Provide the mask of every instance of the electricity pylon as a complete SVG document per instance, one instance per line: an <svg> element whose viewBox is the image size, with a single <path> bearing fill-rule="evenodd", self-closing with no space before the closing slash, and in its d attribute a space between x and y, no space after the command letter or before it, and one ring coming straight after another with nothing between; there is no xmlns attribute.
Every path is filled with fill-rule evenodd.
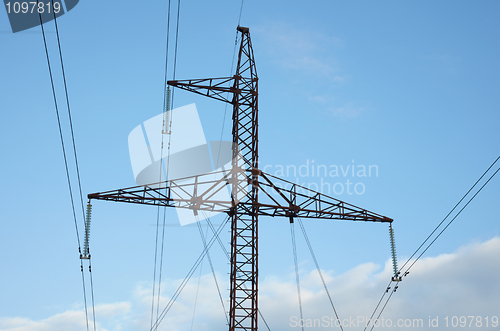
<svg viewBox="0 0 500 331"><path fill-rule="evenodd" d="M265 173L258 168L258 79L250 36L248 28L238 26L237 31L242 34L235 76L230 77L167 81L169 85L225 102L233 105L232 126L233 148L232 167L230 171L221 170L211 173L151 184L150 186L139 186L88 195L89 200L93 199L191 209L195 211L226 212L231 218L231 254L229 330L257 331L258 314L258 216L287 217L292 223L295 217L325 219L392 223L392 219L366 210ZM214 199L218 192L226 190L229 185L231 189L231 201L225 201ZM188 178L192 179L186 184Z"/></svg>

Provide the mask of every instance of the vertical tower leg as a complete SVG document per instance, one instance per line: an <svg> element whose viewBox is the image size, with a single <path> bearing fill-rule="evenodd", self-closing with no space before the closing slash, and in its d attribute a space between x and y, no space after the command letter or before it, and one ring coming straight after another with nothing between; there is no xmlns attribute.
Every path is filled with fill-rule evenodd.
<svg viewBox="0 0 500 331"><path fill-rule="evenodd" d="M233 120L233 144L236 148L233 152L233 169L241 169L247 173L251 173L250 182L239 180L237 172L233 171L232 197L233 201L231 232L231 264L230 287L230 331L242 330L257 331L258 304L258 191L256 185L248 185L257 180L257 173L252 171L258 165L258 99L257 76L250 37L248 28L238 27L238 31L242 33L236 73L234 77Z"/></svg>

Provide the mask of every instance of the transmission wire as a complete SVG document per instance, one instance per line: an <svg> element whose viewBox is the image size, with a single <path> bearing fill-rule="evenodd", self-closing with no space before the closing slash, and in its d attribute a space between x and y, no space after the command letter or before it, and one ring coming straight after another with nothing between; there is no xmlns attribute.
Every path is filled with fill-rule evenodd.
<svg viewBox="0 0 500 331"><path fill-rule="evenodd" d="M236 31L235 42L233 49L232 62L231 64L230 77L233 75L234 62L235 62L236 49L238 42L238 31ZM225 127L225 123L227 112L228 103L226 101L224 109L224 113L222 121L222 126L221 130L220 141L222 141L224 129ZM243 1L245 0L242 0L239 16L238 23L238 27L240 24L241 17L243 6ZM219 146L216 165L217 164L218 166L220 155L221 146L219 143ZM232 92L227 92L226 94L226 98L227 100L227 96Z"/></svg>
<svg viewBox="0 0 500 331"><path fill-rule="evenodd" d="M195 300L193 310L193 314L191 324L191 331L193 330L194 321L199 291L202 274L203 265L204 259L201 261L197 287L195 298ZM200 232L200 235L202 239L203 245L204 243L204 248L206 248L205 243L203 231L199 222L199 218L196 214L197 221L197 225ZM208 250L207 252L207 256L210 256L208 255ZM207 231L207 236L208 234L208 229Z"/></svg>
<svg viewBox="0 0 500 331"><path fill-rule="evenodd" d="M168 96L167 91L168 63L168 54L170 27L170 0L169 1L168 17L167 28L167 44L166 51L165 70L164 93L164 108L165 112L170 111L170 109L167 109L167 100ZM159 303L161 291L161 279L163 262L164 244L165 224L166 218L167 206L164 206L162 237L161 247L160 266L158 285L157 316L156 314L157 319L159 315ZM175 53L173 69L174 73L172 74L175 80L176 67L178 30L179 26L180 0L179 1L178 5L176 34ZM171 145L171 139L173 135L169 134L168 139L167 154L166 175L166 181L168 178L170 161ZM173 117L171 112L169 117L170 123L166 124L170 128L172 128ZM164 136L162 133L161 154L161 160L163 160L163 142ZM173 89L172 92L172 96L170 105L173 109ZM162 167L160 167L160 180L161 176ZM165 190L168 190L167 186L165 186Z"/></svg>
<svg viewBox="0 0 500 331"><path fill-rule="evenodd" d="M379 319L382 313L385 309L385 308L387 305L390 299L395 292L395 290L393 290L389 296L381 310L376 319L377 320ZM370 331L375 327L375 323L372 323L372 327L371 327ZM371 320L370 321L371 323ZM366 327L365 328L366 330Z"/></svg>
<svg viewBox="0 0 500 331"><path fill-rule="evenodd" d="M67 159L66 154L64 141L61 124L58 107L53 78L50 62L49 56L43 24L41 17L41 14L39 14L43 39L45 48L46 56L50 78L52 88L52 92L53 96L57 119L62 150L63 154L65 167L68 186L71 202L76 232L77 240L79 248L81 247L78 228L74 202L72 190ZM37 1L38 6L38 0Z"/></svg>
<svg viewBox="0 0 500 331"><path fill-rule="evenodd" d="M83 261L84 260L80 259L81 263L81 267L82 283L83 288L84 304L86 321L86 325L87 331L89 331L89 327L88 310L87 306L86 289L85 280L83 266Z"/></svg>
<svg viewBox="0 0 500 331"><path fill-rule="evenodd" d="M217 234L217 239L220 245L228 260L230 261L230 255L229 253L223 244L219 236ZM206 219L209 226L214 234L215 236L216 232L216 231L212 223L208 217L207 219Z"/></svg>
<svg viewBox="0 0 500 331"><path fill-rule="evenodd" d="M180 9L180 0L178 0L177 11L176 31L175 44L174 58L173 71L173 80L175 80L176 76L177 52L178 54L178 39L179 29ZM174 95L175 89L172 89L172 92L171 105L173 109L174 101Z"/></svg>
<svg viewBox="0 0 500 331"><path fill-rule="evenodd" d="M43 23L40 12L39 17L42 34L44 43L44 47L46 56L50 79L57 120L58 124L59 133L63 155L68 186L72 209L72 211L75 227L77 240L80 254L81 254L81 245L80 241L75 208L68 165L66 153L60 118L53 77L51 68L50 61ZM81 259L81 265L82 281L84 302L86 321L86 325L87 331L89 330L88 319L88 310L87 305L86 292L85 279L83 271L83 263ZM38 7L39 0L37 0L37 5Z"/></svg>
<svg viewBox="0 0 500 331"><path fill-rule="evenodd" d="M169 42L170 36L171 0L169 0L168 3L167 18L166 45L165 58L163 100L163 110L167 112L167 90L168 68ZM151 329L153 325L154 315L156 277L157 265L159 222L160 205L158 205L157 213L156 228L155 251L154 265L153 286L151 313ZM161 278L163 262L164 238L165 231L166 209L168 207L164 206L162 236L161 246L160 261L158 283L156 318L158 317L159 311L159 305L161 293ZM162 138L160 150L161 155L160 160L163 164L163 152L164 136L162 133ZM160 164L159 171L159 183L161 180L161 176L163 169L162 164ZM168 150L170 152L170 137L169 135ZM168 175L168 162L167 164L167 177ZM164 123L166 127L170 124ZM169 190L166 186L164 190Z"/></svg>
<svg viewBox="0 0 500 331"><path fill-rule="evenodd" d="M258 311L258 312L264 323L269 331L271 331L271 330L267 322L263 316L259 308Z"/></svg>
<svg viewBox="0 0 500 331"><path fill-rule="evenodd" d="M467 192L460 200L445 217L424 241L400 268L399 271L401 271L411 259L423 246L431 237L438 229L451 214L459 205L474 188L481 180L500 158L500 155L481 176Z"/></svg>
<svg viewBox="0 0 500 331"><path fill-rule="evenodd" d="M96 331L95 311L94 293L93 286L93 279L91 267L91 259L89 255L89 271L90 277L91 293L91 297L93 314L94 320L93 318L94 331Z"/></svg>
<svg viewBox="0 0 500 331"><path fill-rule="evenodd" d="M75 164L80 197L83 219L85 219L85 215L83 198L81 182L77 154L72 119L68 92L66 79L64 66L63 62L63 58L60 40L58 27L57 23L57 19L54 10L53 12L54 18L54 22L56 33L57 40L61 67L64 86L65 92L66 101L68 112L69 123L74 154ZM53 7L54 5L54 0L51 0Z"/></svg>
<svg viewBox="0 0 500 331"><path fill-rule="evenodd" d="M242 0L241 3L240 9L238 23L238 27L240 24L242 13L244 0Z"/></svg>
<svg viewBox="0 0 500 331"><path fill-rule="evenodd" d="M85 210L84 206L82 189L77 152L74 134L73 124L67 84L64 65L63 58L62 50L57 22L57 18L54 10L53 12L54 22L56 33L60 62L65 94L70 129L71 135L72 144L74 155L76 172L79 191L82 214L83 220L85 220ZM96 330L95 310L95 306L93 284L93 279L91 271L91 267L90 258L89 259L89 269L91 289L91 295L93 318L93 322L94 330ZM54 9L54 0L51 0L51 3Z"/></svg>
<svg viewBox="0 0 500 331"><path fill-rule="evenodd" d="M200 269L198 281L197 288L193 310L193 314L191 324L191 326L190 330L192 331L193 329L195 317L196 308L197 304L198 297L200 285L202 275L203 259L200 266Z"/></svg>
<svg viewBox="0 0 500 331"><path fill-rule="evenodd" d="M207 218L207 222L209 225L212 231L217 238L218 241L228 260L229 262L230 260L230 255L229 253L223 244L220 239L219 234L217 234L215 229L209 218ZM258 312L260 316L265 324L268 330L270 331L270 328L262 313L261 312L259 308L258 311ZM246 284L245 287L246 289Z"/></svg>
<svg viewBox="0 0 500 331"><path fill-rule="evenodd" d="M175 80L176 73L177 51L178 40L179 22L180 0L178 2L177 22L176 35L175 49L174 64L174 70L173 79ZM214 238L212 238L210 245L211 246L215 237L217 239L228 257L229 256L227 251L220 241L219 233L214 232ZM234 60L238 34L236 34L235 46L233 52L233 59L232 61L231 72L234 65ZM165 311L166 307L162 313L163 317L161 319L157 319L156 328L158 327L159 323L164 317L166 312ZM239 17L238 26L240 22L243 6L243 0L242 0ZM270 329L262 314L259 309L259 314L263 320L267 328ZM216 278L215 279L219 295L222 299ZM215 278L215 275L211 261L209 256L210 264ZM224 127L224 119L221 132L221 141ZM174 94L174 89L172 92L172 104L173 106ZM226 105L224 115L225 120L227 109L227 103ZM209 220L208 221L213 232L214 231L213 227ZM220 147L218 155L217 160L219 160L220 152ZM170 0L169 2L169 9L170 7ZM223 306L224 308L223 302L221 300Z"/></svg>
<svg viewBox="0 0 500 331"><path fill-rule="evenodd" d="M150 323L152 329L153 324L154 310L155 297L156 289L155 291L156 281L157 260L158 241L159 223L159 217L160 207L158 204L157 211L156 231L155 244L154 267L153 280L153 291L152 295L151 314L151 318Z"/></svg>
<svg viewBox="0 0 500 331"><path fill-rule="evenodd" d="M479 189L468 201L452 219L425 249L409 267L405 270L404 276L408 275L408 272L413 266L420 258L451 224L481 191L500 170L499 167ZM458 205L471 191L486 174L500 158L500 155L482 175L467 192L458 203L454 206L452 210L436 228L431 234L435 232L444 221ZM383 298L389 289L393 281L391 280L387 288L384 292L377 306L371 316L373 317L381 302ZM430 237L430 235L424 242L412 255L399 270L401 272L403 268L425 243ZM398 286L397 284L394 289L382 308L377 318L378 319L381 315L392 295L395 291ZM373 329L373 325L371 329Z"/></svg>
<svg viewBox="0 0 500 331"><path fill-rule="evenodd" d="M420 258L441 235L461 213L469 204L479 193L488 183L500 170L500 168L498 168L493 174L481 187L472 197L461 209L453 218L443 229L436 237L426 248L417 258L408 268L406 271L410 270L413 266Z"/></svg>
<svg viewBox="0 0 500 331"><path fill-rule="evenodd" d="M390 287L393 281L392 282L392 278L391 280L387 286L387 287L379 301L368 321L368 322L363 331L365 331L371 322L372 319L378 309L379 306L383 299L385 295L391 287Z"/></svg>
<svg viewBox="0 0 500 331"><path fill-rule="evenodd" d="M300 286L299 272L298 267L297 254L295 238L294 223L290 222L291 237L292 241L293 253L295 269L296 282L297 288L299 307L300 316L300 320L303 321L303 315L302 304ZM302 323L302 327L301 325L302 330L304 330L304 323Z"/></svg>
<svg viewBox="0 0 500 331"><path fill-rule="evenodd" d="M306 232L305 228L302 222L301 218L297 218L303 234L316 267L321 279L326 292L331 305L337 319L337 320L341 321L338 315L332 300L328 289L322 273L318 263L313 249L309 239ZM340 329L343 330L341 323L340 324Z"/></svg>
<svg viewBox="0 0 500 331"><path fill-rule="evenodd" d="M188 272L184 279L179 286L165 307L160 315L155 322L151 330L153 330L153 328L157 328L168 312L171 308L173 304L184 288L194 272L197 268L208 251L215 241L216 236L212 237L207 245L206 249L204 249L197 259L194 264ZM227 223L228 218L225 219L227 220L223 222L217 230L217 234L220 234L224 227Z"/></svg>
<svg viewBox="0 0 500 331"><path fill-rule="evenodd" d="M210 254L211 253L207 252L207 256L212 273L217 290L218 294L224 313L227 323L229 323L229 321L222 296L218 283ZM203 244L204 247L206 247L206 240L207 239L202 236L203 232L199 221L197 222L201 237ZM202 211L206 220L210 220L209 219L203 211ZM207 231L206 236L208 236L208 228Z"/></svg>

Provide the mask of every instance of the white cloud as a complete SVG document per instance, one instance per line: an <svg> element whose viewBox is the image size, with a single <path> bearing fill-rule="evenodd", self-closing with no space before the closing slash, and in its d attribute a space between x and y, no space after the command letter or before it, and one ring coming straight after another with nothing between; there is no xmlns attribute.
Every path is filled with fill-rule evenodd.
<svg viewBox="0 0 500 331"><path fill-rule="evenodd" d="M398 289L393 295L381 317L391 319L395 324L400 319L421 320L427 328L430 315L432 319L438 317L439 326L444 327L446 315L450 324L453 316L481 316L485 324L484 317L489 316L491 328L491 317L495 315L500 318L498 310L500 306L500 238L496 237L484 243L476 243L467 245L450 254L443 254L436 257L423 258L414 265L409 274L399 285ZM340 318L357 320L358 317L368 318L372 313L390 280L392 267L389 260L381 271L380 267L370 263L361 265L341 275L333 277L330 272L324 272L326 282ZM292 315L299 316L295 283L291 274L288 280L274 278L266 278L260 287L261 291L261 308L273 330L282 330L289 329L289 320ZM303 299L304 319L321 319L325 316L330 317L334 315L316 271L312 271L302 275Z"/></svg>
<svg viewBox="0 0 500 331"><path fill-rule="evenodd" d="M447 315L450 329L452 316L482 316L483 328L475 327L474 323L468 330L483 330L488 315L490 327L492 315L499 317L500 297L500 237L495 237L485 243L478 242L466 245L449 254L444 254L419 260L400 284L398 290L393 295L382 316L385 320L390 319L394 324L400 319L412 322L422 320L424 326L420 330L428 329L429 318L439 318L439 328L444 328ZM360 265L341 275L335 275L330 271L322 272L340 318L353 320L370 316L391 277L391 265L388 260L383 267L370 263ZM197 278L191 280L161 325L159 330L185 330L191 328L195 298L198 291L198 298L193 330L217 330L227 327L212 275L201 276L199 289ZM259 297L260 308L272 330L290 330L290 318L299 314L294 273L286 276L269 276L261 278ZM99 305L97 309L99 330L105 330L101 325L112 325L109 329L122 330L150 329L151 291L139 286L135 292L134 312L131 303L122 303ZM85 326L83 310L61 313L40 321L18 318L0 318L0 329L8 331L83 330ZM304 318L313 320L334 316L317 271L313 270L309 272L301 272L301 286ZM166 280L162 285L165 293L172 293L181 281ZM219 285L226 297L227 279L218 275ZM164 295L161 299L161 308L170 299ZM266 328L261 320L260 328Z"/></svg>
<svg viewBox="0 0 500 331"><path fill-rule="evenodd" d="M74 330L77 331L86 330L86 325L85 312L82 308L81 310L70 310L54 315L42 320L36 321L26 318L21 318L17 317L11 318L5 317L0 319L0 330L5 331L70 331ZM104 304L96 305L95 309L96 315L96 329L100 331L106 331L107 329L102 327L100 322L106 322L125 315L129 313L131 309L131 304L127 302L119 302L121 303ZM120 330L121 326L118 321L111 330ZM89 321L89 328L93 329L92 318ZM87 312L91 315L91 309Z"/></svg>

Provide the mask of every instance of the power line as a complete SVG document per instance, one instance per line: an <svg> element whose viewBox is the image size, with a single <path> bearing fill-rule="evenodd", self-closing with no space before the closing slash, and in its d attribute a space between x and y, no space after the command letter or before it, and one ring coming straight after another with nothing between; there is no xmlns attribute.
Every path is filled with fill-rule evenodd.
<svg viewBox="0 0 500 331"><path fill-rule="evenodd" d="M242 0L240 8L238 23L238 27L240 24L242 13L243 8L244 0Z"/></svg>
<svg viewBox="0 0 500 331"><path fill-rule="evenodd" d="M75 229L80 257L82 253L76 214L75 206L71 181L69 172L69 168L62 129L55 89L52 71L43 22L40 12L39 17L42 34L49 73L57 120L65 167L67 181L70 197ZM62 50L56 16L54 11L54 22L56 33L59 55L65 94L68 113L70 131L74 155L77 178L83 219L85 219L85 215L82 190L75 139L74 134L71 111L63 58ZM82 259L80 259L80 267L82 275L82 281L84 305L86 320L86 325L88 331L89 329L88 313L85 278ZM96 327L95 318L95 311L93 285L92 275L90 275L91 286L92 304L94 331ZM52 7L55 1L51 0ZM37 6L40 1L37 0Z"/></svg>
<svg viewBox="0 0 500 331"><path fill-rule="evenodd" d="M165 62L164 85L164 103L163 108L166 109L166 98L167 84L168 76L167 78L168 70L168 62L169 48L170 28L171 5L171 0L168 1L167 20L166 43Z"/></svg>
<svg viewBox="0 0 500 331"><path fill-rule="evenodd" d="M218 294L224 313L227 323L229 323L229 321L222 296L218 283L213 265L210 255L210 253L207 253L207 256L214 280L217 290ZM206 247L206 239L203 235L203 231L200 224L199 220L198 219L197 223L202 241L203 242L203 246ZM210 219L206 217L205 212L204 214L204 215L207 220ZM206 236L208 236L208 228L207 231Z"/></svg>
<svg viewBox="0 0 500 331"><path fill-rule="evenodd" d="M60 41L59 32L56 15L53 10L54 21L60 60L61 68L66 100L66 102L68 113L69 124L71 135L72 144L74 155L76 172L79 191L82 214L83 219L85 219L85 212L82 189L79 167L77 154L77 150L75 141L73 125L70 103L63 60L62 50ZM94 295L93 284L93 280L91 270L90 255L89 257L89 268L91 291L92 312L93 318L93 325L94 331L96 330L95 309ZM53 7L55 1L51 0Z"/></svg>
<svg viewBox="0 0 500 331"><path fill-rule="evenodd" d="M159 312L159 305L161 293L161 282L162 276L163 260L165 236L165 232L166 214L166 207L164 207L163 217L162 236L160 254L160 258L159 273L158 282L157 303L157 308L156 315L158 318Z"/></svg>
<svg viewBox="0 0 500 331"><path fill-rule="evenodd" d="M180 5L181 1L179 0L178 0L177 9L177 14L176 29L175 46L174 55L173 74L173 80L175 80L176 76L177 53L178 51L178 39L179 29L180 9ZM172 90L172 99L171 104L173 109L174 101L174 94L175 90L176 89Z"/></svg>
<svg viewBox="0 0 500 331"><path fill-rule="evenodd" d="M295 271L298 300L299 304L300 320L303 321L303 315L302 304L300 286L300 281L299 274L297 257L297 253L295 237L294 224L291 220L290 225L291 236L292 244L294 261ZM302 331L304 330L304 324L301 325Z"/></svg>
<svg viewBox="0 0 500 331"><path fill-rule="evenodd" d="M208 224L210 228L220 245L228 261L230 261L230 255L226 248L223 244L221 240L219 234L221 234L217 232L209 218L204 214ZM266 320L263 315L259 308L258 313L261 318L269 331L271 331L271 330Z"/></svg>
<svg viewBox="0 0 500 331"><path fill-rule="evenodd" d="M474 188L494 165L500 158L500 155L488 168L474 184L459 201L452 209L436 227L423 242L400 268L399 270L401 273L401 271L409 262L415 255L432 236L444 222L459 205Z"/></svg>
<svg viewBox="0 0 500 331"><path fill-rule="evenodd" d="M217 235L217 239L220 245L228 260L229 262L230 260L230 255L226 248L223 244L219 236L220 235ZM216 231L214 227L209 218L206 218L207 222L207 223L212 231L214 235L216 235Z"/></svg>
<svg viewBox="0 0 500 331"><path fill-rule="evenodd" d="M384 305L381 310L377 317L377 321L379 319L382 313L385 309L390 299L395 292L395 291L396 290L392 291ZM372 327L371 327L370 331L375 327L375 323L372 323ZM370 321L368 322L371 322L371 318ZM373 315L372 316L373 318ZM366 327L365 328L366 330Z"/></svg>
<svg viewBox="0 0 500 331"><path fill-rule="evenodd" d="M169 92L167 87L168 75L170 30L171 6L171 0L168 1L167 20L166 43L165 58L164 81L163 111L166 112L170 111L169 106ZM161 283L163 263L165 229L166 213L166 207L164 207L163 216L163 222L161 242L161 248L159 270L158 284L156 308L156 320L159 315L159 305L161 293ZM153 328L154 315L156 276L156 272L158 268L157 264L158 244L159 222L160 206L158 206L157 214L156 227L155 250L154 266L153 285L151 312L151 328ZM160 155L159 178L158 182L161 181L163 169L163 156L164 134L162 134L160 149ZM166 177L168 178L170 151L171 134L169 134L168 143L168 150L166 170ZM170 115L170 123L164 123L165 134L169 132L166 128L171 128L172 117ZM176 65L174 62L174 74L175 76ZM176 37L176 53L177 51L177 35ZM177 32L179 22L177 17ZM178 17L179 15L179 5L178 7Z"/></svg>
<svg viewBox="0 0 500 331"><path fill-rule="evenodd" d="M500 170L499 167L478 190L457 213L438 234L427 246L422 252L403 273L403 277L408 275L409 271L415 264L432 245L463 211L491 180ZM423 246L458 206L469 194L474 188L489 171L500 158L500 155L488 168L467 192L438 225L432 232L424 241L398 271L401 273L403 269L411 260ZM370 318L371 319L375 314L386 293L390 290L393 280L391 280L383 294ZM378 319L381 315L388 303L394 292L395 292L399 285L396 285L394 289L388 297L377 318ZM373 324L371 330L372 330L374 326ZM365 329L368 327L368 323Z"/></svg>
<svg viewBox="0 0 500 331"><path fill-rule="evenodd" d="M230 76L232 75L234 66L236 50L238 39L238 31L236 31L235 43L233 49L232 62L231 67ZM220 138L219 140L222 141L224 129L225 127L225 122L227 113L228 103L225 103L224 110L224 114L222 120L222 124ZM217 160L216 164L220 164L219 163L221 148L221 144L219 144L218 152L216 161ZM229 96L230 92L226 92L226 98ZM241 11L240 14L241 16Z"/></svg>
<svg viewBox="0 0 500 331"><path fill-rule="evenodd" d="M71 202L76 232L77 240L79 248L81 247L78 228L73 196L71 184L67 159L63 135L58 106L55 90L54 82L52 72L48 50L47 45L41 14L39 14L42 33L44 44L49 73L51 84L53 97L55 108L60 138L64 161L67 180L68 186Z"/></svg>
<svg viewBox="0 0 500 331"><path fill-rule="evenodd" d="M82 209L82 213L83 219L85 219L85 215L83 198L79 167L75 139L74 134L72 118L70 105L67 85L65 71L63 62L63 58L60 40L58 27L57 23L57 19L54 10L53 12L54 18L54 22L58 46L62 75L64 86L67 107L68 113L69 123L73 148L74 153L75 165L80 196L80 200ZM52 0L52 5L54 5L54 1Z"/></svg>
<svg viewBox="0 0 500 331"><path fill-rule="evenodd" d="M95 305L93 283L93 279L91 267L91 260L89 256L89 269L90 279L91 293L91 297L93 316L93 321L94 331L96 331L96 327L95 312Z"/></svg>
<svg viewBox="0 0 500 331"><path fill-rule="evenodd" d="M158 242L159 224L159 220L160 206L158 206L157 209L156 231L155 242L154 266L153 279L152 299L151 310L150 327L152 328L153 326L154 314L155 296L156 290L155 291L156 281L157 260L158 246ZM161 281L160 279L159 282Z"/></svg>
<svg viewBox="0 0 500 331"><path fill-rule="evenodd" d="M200 269L199 272L197 288L196 292L194 305L193 310L193 314L191 322L191 326L190 330L192 331L193 329L194 322L198 297L202 274L203 266L204 259L202 259L199 269ZM200 225L198 220L197 222L198 228L200 232L200 235L204 244L204 248L206 247L202 229ZM207 256L209 256L209 254L207 251ZM208 231L207 229L207 233L208 235Z"/></svg>
<svg viewBox="0 0 500 331"><path fill-rule="evenodd" d="M218 229L215 229L209 221L210 228L214 231L214 235L210 240L205 246L204 249L195 262L177 289L172 296L160 315L157 318L153 325L150 329L150 331L157 329L162 321L170 310L177 299L185 287L205 256L207 255L215 240L218 240L226 254L228 254L225 248L220 241L220 234L225 226L228 222L229 218L227 216L225 220L221 223ZM267 322L262 314L259 309L258 313L269 331L271 330Z"/></svg>
<svg viewBox="0 0 500 331"><path fill-rule="evenodd" d="M388 291L390 289L390 285L393 283L392 278L388 285L386 290L384 292L378 303L368 321L369 321L365 327L363 331L365 331L369 325L373 317L378 309L379 306L383 299L385 295Z"/></svg>
<svg viewBox="0 0 500 331"><path fill-rule="evenodd" d="M232 62L231 64L230 77L233 73L233 71L235 59L236 49L238 41L238 31L236 31L235 41L233 49ZM222 126L221 130L220 139L218 140L222 141L225 124L226 117L227 111L228 103L225 103L224 110L224 114L222 120ZM240 24L243 7L243 4L244 0L242 0L240 8L238 22L238 27ZM216 161L217 160L216 164L219 164L221 145L219 144L218 152ZM229 92L226 93L226 98L231 93Z"/></svg>
<svg viewBox="0 0 500 331"><path fill-rule="evenodd" d="M229 253L223 244L219 236L209 218L206 218L208 224L210 228L216 237L222 249L225 254L229 262L230 260L230 255ZM258 311L259 315L263 321L269 331L271 330L266 320L260 310L260 308Z"/></svg>
<svg viewBox="0 0 500 331"><path fill-rule="evenodd" d="M472 197L460 210L446 226L441 231L436 237L425 249L417 258L408 268L406 271L407 273L413 266L421 257L432 245L441 235L451 224L461 213L470 203L479 193L500 170L500 168L498 168L493 174L481 187Z"/></svg>
<svg viewBox="0 0 500 331"><path fill-rule="evenodd" d="M218 283L210 254L211 253L207 252L207 256L212 273L217 290L219 298L221 303L225 318L227 323L229 323L229 320L226 311L223 298ZM197 223L200 234L203 244L204 247L206 247L206 237L203 236L203 231L199 221L198 219ZM206 236L208 236L208 228L205 235Z"/></svg>
<svg viewBox="0 0 500 331"><path fill-rule="evenodd" d="M186 286L192 275L196 270L199 265L215 241L218 234L220 234L224 227L228 222L229 218L227 217L225 221L221 224L217 230L217 235L214 235L210 240L207 245L197 259L194 264L188 272L184 279L174 293L162 312L158 317L150 330L157 329L159 325L165 317L184 288Z"/></svg>
<svg viewBox="0 0 500 331"><path fill-rule="evenodd" d="M85 278L84 276L83 263L81 259L81 270L82 282L83 290L84 304L86 321L86 325L87 331L89 331L89 326L88 311L87 304L86 291Z"/></svg>
<svg viewBox="0 0 500 331"><path fill-rule="evenodd" d="M179 22L180 20L180 0L178 0L177 9L176 31L175 44L174 58L173 73L173 78L175 81L176 73L176 69L178 49ZM170 18L170 0L169 1L168 13L167 34L167 45L166 49L165 72L165 80L164 93L166 93L168 66L168 56L169 40ZM213 268L211 261L210 262L219 294L220 298L222 299ZM155 247L157 246L158 234L158 229L159 223L157 214L157 228L156 243ZM153 284L153 289L152 310L154 305L155 288ZM218 235L214 230L214 235L221 244L222 248L223 246ZM156 248L155 249L155 267L154 278L156 273L156 259L157 253ZM235 42L235 47L233 51L233 62L231 68L231 72L234 64L234 57L236 46ZM153 328L153 309L151 314L151 329ZM159 302L160 290L158 290L157 311L159 307ZM174 91L172 91L172 106L174 101ZM224 120L223 121L221 136L221 140L224 126ZM164 96L164 109L166 104L166 96ZM241 13L243 5L243 1L240 10L240 20L241 18ZM224 114L224 119L226 115L227 105L226 106ZM156 329L158 326L158 312L157 314L157 318ZM161 276L160 276L159 283L159 288L161 285ZM162 153L163 151L163 136L162 138ZM163 246L163 234L162 236L162 248ZM162 258L160 260L160 266L162 263ZM167 165L167 175L168 173L168 163ZM164 215L164 223L165 221L165 213ZM163 257L163 247L162 249L162 255ZM161 275L161 266L160 268L160 275ZM223 307L225 306L221 300ZM170 150L170 143L169 145L169 152ZM204 246L206 243L204 240ZM218 155L217 159L220 157ZM219 153L220 155L220 148ZM164 227L163 232L164 234Z"/></svg>
<svg viewBox="0 0 500 331"><path fill-rule="evenodd" d="M314 262L317 270L319 274L324 287L331 305L335 315L338 321L340 321L340 319L334 305L322 273L317 260L313 249L311 244L304 226L302 222L301 218L297 218L305 239L310 252ZM340 329L343 331L343 328L340 322Z"/></svg>

